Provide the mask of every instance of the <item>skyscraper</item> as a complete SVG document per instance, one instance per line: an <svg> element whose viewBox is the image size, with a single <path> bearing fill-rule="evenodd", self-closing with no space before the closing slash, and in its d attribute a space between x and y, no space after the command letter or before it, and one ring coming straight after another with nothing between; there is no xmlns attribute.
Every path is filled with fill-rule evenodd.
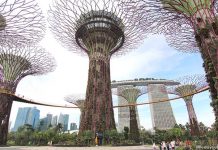
<svg viewBox="0 0 218 150"><path fill-rule="evenodd" d="M47 126L48 128L47 123L47 117L43 117L45 118L41 118L38 125L40 130L40 131L44 131L47 130Z"/></svg>
<svg viewBox="0 0 218 150"><path fill-rule="evenodd" d="M52 114L47 114L46 117L40 119L40 121L38 125L41 131L45 131L46 130L52 125Z"/></svg>
<svg viewBox="0 0 218 150"><path fill-rule="evenodd" d="M68 126L69 116L68 114L63 114L61 113L58 120L58 123L61 123L63 126L63 131L67 131L68 130Z"/></svg>
<svg viewBox="0 0 218 150"><path fill-rule="evenodd" d="M54 128L57 124L57 120L58 116L53 116L52 119L51 124Z"/></svg>
<svg viewBox="0 0 218 150"><path fill-rule="evenodd" d="M47 126L48 128L51 124L52 120L52 114L47 114Z"/></svg>
<svg viewBox="0 0 218 150"><path fill-rule="evenodd" d="M112 81L111 86L113 88L117 88L117 90L119 90L119 86L129 85L136 86L147 86L148 90L148 94L149 102L158 102L159 100L168 99L169 99L168 96L165 85L166 86L171 86L180 84L181 83L171 80L162 79L148 78L141 78L137 79L131 80L116 81ZM176 122L172 109L170 102L166 102L156 103L150 104L151 115L153 128L162 129L166 129L173 128L176 123ZM125 106L120 108L118 108L118 131L123 128L127 124L129 116L128 111ZM126 105L125 101L120 98L119 97L118 104L119 105Z"/></svg>
<svg viewBox="0 0 218 150"><path fill-rule="evenodd" d="M77 130L77 124L75 123L71 123L70 126L70 130Z"/></svg>
<svg viewBox="0 0 218 150"><path fill-rule="evenodd" d="M31 107L33 108L30 108L27 116L25 124L33 125L31 126L34 128L36 128L39 121L39 118L40 112L37 108L36 110L36 107Z"/></svg>
<svg viewBox="0 0 218 150"><path fill-rule="evenodd" d="M156 103L150 104L151 115L153 128L159 129L162 130L173 128L175 126L176 122L172 109L171 105L169 101L165 101L167 102ZM148 92L149 102L154 102L165 99L169 99L168 96L165 85L163 84L149 84L148 87Z"/></svg>
<svg viewBox="0 0 218 150"><path fill-rule="evenodd" d="M25 124L33 125L31 126L34 128L36 128L37 123L38 125L40 112L36 107L22 107L24 108L19 108L18 111L16 118L16 120L14 126L13 131L17 131L17 130L19 127L24 125Z"/></svg>

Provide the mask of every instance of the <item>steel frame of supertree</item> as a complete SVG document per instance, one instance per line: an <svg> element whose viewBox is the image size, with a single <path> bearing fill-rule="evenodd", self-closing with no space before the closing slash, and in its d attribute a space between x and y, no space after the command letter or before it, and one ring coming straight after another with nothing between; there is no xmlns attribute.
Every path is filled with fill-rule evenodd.
<svg viewBox="0 0 218 150"><path fill-rule="evenodd" d="M23 43L30 42L34 43L37 42L43 38L46 23L43 15L40 8L37 3L36 0L2 0L0 3L0 41L4 41L8 36L11 36L20 40L19 37L22 36L27 39L24 40L26 41L22 41Z"/></svg>
<svg viewBox="0 0 218 150"><path fill-rule="evenodd" d="M179 96L183 96L188 95L199 90L207 86L207 83L204 75L188 75L183 77L182 77L176 80L176 81L180 82L180 84L175 86L169 87L167 90L168 93L170 94L174 94ZM192 96L188 96L183 98L186 104L187 109L189 118L190 125L191 131L191 135L196 136L200 136L200 134L197 117L194 109L192 101L193 97L193 94Z"/></svg>
<svg viewBox="0 0 218 150"><path fill-rule="evenodd" d="M42 48L35 46L31 46L27 45L23 47L19 46L21 45L16 46L16 43L7 42L9 43L2 46L0 44L0 62L2 69L1 73L2 75L0 82L0 89L10 93L14 93L16 92L16 88L19 82L25 77L29 75L40 75L54 70L56 65L54 58L47 52ZM13 97L9 95L1 93L0 94L0 145L5 145L7 141L8 125L10 114L11 108L13 101Z"/></svg>
<svg viewBox="0 0 218 150"><path fill-rule="evenodd" d="M35 0L2 0L0 3L0 49L1 59L0 63L1 65L1 69L0 89L5 90L11 93L15 92L17 85L22 78L28 75L35 74L42 74L48 72L52 67L52 62L48 59L51 57L46 58L46 54L43 49L39 48L35 46L30 47L30 45L34 45L41 40L44 34L45 24L45 20L39 7ZM0 145L5 145L7 140L7 131L8 121L10 114L13 97L5 94L0 94ZM45 64L42 62L44 57ZM49 66L49 60L51 63Z"/></svg>
<svg viewBox="0 0 218 150"><path fill-rule="evenodd" d="M69 95L64 98L65 100L66 101L77 106L80 110L81 114L80 115L80 122L82 119L82 114L84 110L85 96L85 94L77 94L75 95Z"/></svg>
<svg viewBox="0 0 218 150"><path fill-rule="evenodd" d="M112 101L110 71L110 59L112 55L120 55L127 51L136 47L144 39L144 35L140 28L138 28L138 23L132 18L133 14L132 13L128 13L121 8L118 0L60 0L54 2L49 12L49 19L51 31L53 32L57 40L70 50L78 53L87 54L89 58L89 66L88 81L86 93L85 110L83 114L79 133L88 130L95 132L103 132L106 130L116 129L115 127L114 114L112 105Z"/></svg>
<svg viewBox="0 0 218 150"><path fill-rule="evenodd" d="M119 86L119 90L113 90L113 94L119 96L123 97L128 103L129 104L130 118L130 138L136 142L137 143L141 142L140 141L139 137L140 137L138 126L136 114L136 108L135 104L137 103L137 98L141 96L142 95L147 93L147 88L144 86Z"/></svg>
<svg viewBox="0 0 218 150"><path fill-rule="evenodd" d="M218 21L217 16L218 0L153 0L133 0L127 1L123 0L124 6L129 6L124 8L125 9L131 10L131 8L138 9L142 15L140 20L141 26L145 31L149 31L155 33L162 33L166 35L168 42L177 48L180 48L186 52L191 52L200 51L201 54L204 61L203 67L205 68L207 80L209 83L211 93L212 101L211 105L212 105L215 113L216 119L216 128L218 131L218 66ZM182 48L183 44L187 48L191 49L186 49ZM200 48L196 50L196 44Z"/></svg>

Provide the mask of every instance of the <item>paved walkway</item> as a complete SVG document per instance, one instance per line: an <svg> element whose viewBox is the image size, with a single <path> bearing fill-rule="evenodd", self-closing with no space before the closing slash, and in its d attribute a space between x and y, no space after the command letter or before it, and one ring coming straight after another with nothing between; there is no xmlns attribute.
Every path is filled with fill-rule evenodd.
<svg viewBox="0 0 218 150"><path fill-rule="evenodd" d="M18 146L13 146L9 147L0 147L0 150L152 150L151 145L150 147L148 146L130 146L114 147L108 147L104 146L94 147L56 147L46 146L34 147Z"/></svg>

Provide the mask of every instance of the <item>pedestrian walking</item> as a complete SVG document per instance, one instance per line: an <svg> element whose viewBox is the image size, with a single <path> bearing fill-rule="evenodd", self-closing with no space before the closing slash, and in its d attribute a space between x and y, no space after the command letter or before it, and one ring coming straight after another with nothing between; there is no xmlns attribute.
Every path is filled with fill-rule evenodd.
<svg viewBox="0 0 218 150"><path fill-rule="evenodd" d="M172 150L175 150L175 141L173 139L170 143L171 147Z"/></svg>
<svg viewBox="0 0 218 150"><path fill-rule="evenodd" d="M166 144L164 140L162 143L162 150L166 150Z"/></svg>
<svg viewBox="0 0 218 150"><path fill-rule="evenodd" d="M153 150L157 150L155 143L153 143Z"/></svg>

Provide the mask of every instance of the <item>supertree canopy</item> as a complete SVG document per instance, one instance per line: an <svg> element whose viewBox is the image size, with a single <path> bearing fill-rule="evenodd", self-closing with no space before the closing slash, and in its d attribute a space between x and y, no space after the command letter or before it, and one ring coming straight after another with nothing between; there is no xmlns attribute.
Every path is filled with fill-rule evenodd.
<svg viewBox="0 0 218 150"><path fill-rule="evenodd" d="M44 31L45 27L45 20L39 7L36 1L37 0L2 0L0 3L0 40L2 40L9 36L8 35L12 36L17 37L17 35L22 36L29 40L31 42L38 42L43 36Z"/></svg>
<svg viewBox="0 0 218 150"><path fill-rule="evenodd" d="M28 45L24 47L18 46L17 48L16 44L12 43L8 43L7 47L6 45L2 46L0 44L0 63L1 67L0 71L2 75L0 82L0 91L3 91L9 93L15 93L16 89L17 86L20 80L29 75L38 75L45 74L45 73L53 71L55 68L55 61L53 57L47 52L43 49L39 47L33 46L28 46ZM7 140L8 125L13 98L13 97L7 94L0 93L0 145L5 145Z"/></svg>
<svg viewBox="0 0 218 150"><path fill-rule="evenodd" d="M140 138L139 132L137 120L136 114L136 110L137 98L141 96L142 95L147 93L147 89L146 87L138 86L120 86L118 89L120 90L113 91L113 94L123 97L128 103L129 104L130 118L130 138L136 142L138 143L140 141L139 136Z"/></svg>
<svg viewBox="0 0 218 150"><path fill-rule="evenodd" d="M218 96L217 98L218 90L218 66L217 62L218 58L218 35L218 31L217 8L217 0L154 0L141 0L143 1L135 0L131 0L129 1L123 0L123 8L126 10L132 10L129 8L137 8L143 16L142 16L140 20L141 26L145 31L149 30L150 32L157 33L162 33L166 35L168 42L172 45L181 50L185 50L187 52L191 52L196 51L196 44L198 47L204 61L203 67L205 68L207 80L209 83L211 94L212 100L212 105L214 109L216 118L216 127L218 131ZM182 48L183 45L187 45L185 47L191 49L186 49Z"/></svg>
<svg viewBox="0 0 218 150"><path fill-rule="evenodd" d="M193 95L189 96L187 96L207 86L207 84L204 75L194 75L190 76L185 76L178 79L177 81L181 83L180 84L175 86L168 88L168 93L173 94L180 96L182 96L186 104L187 109L189 117L189 119L191 130L191 134L194 135L199 136L200 134L198 124L197 117L195 113L192 101L193 97Z"/></svg>
<svg viewBox="0 0 218 150"><path fill-rule="evenodd" d="M65 97L65 101L66 101L75 105L79 108L81 113L80 118L80 122L81 120L81 118L84 111L85 96L86 95L80 94L76 95L69 95Z"/></svg>
<svg viewBox="0 0 218 150"><path fill-rule="evenodd" d="M89 58L89 65L88 84L87 86L84 116L83 115L80 127L80 132L87 130L91 130L94 132L101 132L108 130L115 129L114 113L113 112L112 103L110 71L110 57L115 54L122 54L126 51L135 48L143 39L144 35L138 27L139 24L132 18L133 13L128 13L121 8L118 0L59 0L54 2L49 12L50 17L49 21L51 30L54 34L57 40L59 41L70 50L79 53L86 53Z"/></svg>

